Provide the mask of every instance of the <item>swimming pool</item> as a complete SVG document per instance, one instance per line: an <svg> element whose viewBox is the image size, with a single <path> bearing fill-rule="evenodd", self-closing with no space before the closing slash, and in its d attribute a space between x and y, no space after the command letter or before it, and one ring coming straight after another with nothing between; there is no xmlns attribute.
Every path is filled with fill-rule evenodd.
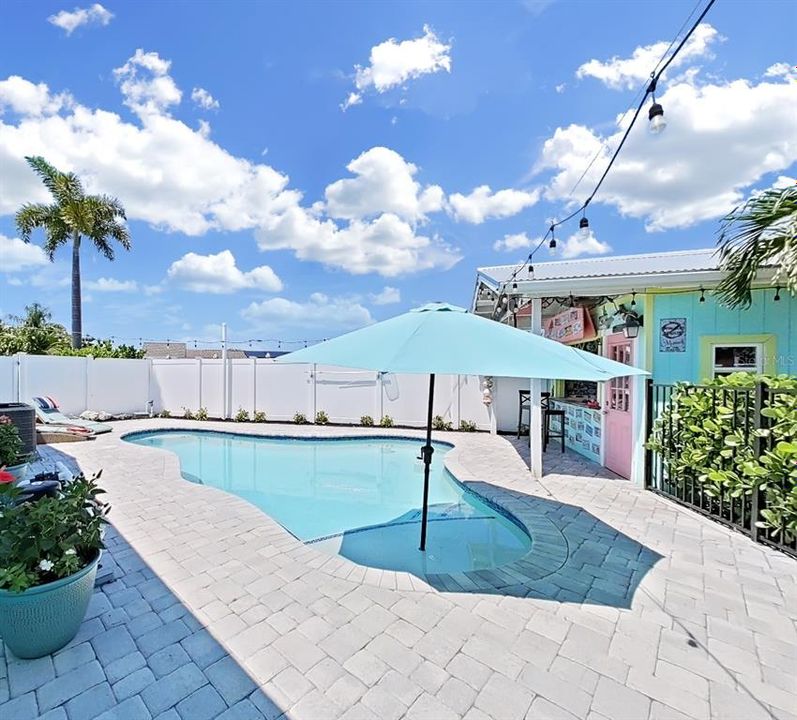
<svg viewBox="0 0 797 720"><path fill-rule="evenodd" d="M232 493L256 506L301 540L325 552L341 555L361 565L423 574L488 569L516 560L530 551L531 539L519 523L458 483L444 467L443 456L450 446L436 443L430 482L427 553L418 551L424 468L418 458L421 440L390 437L310 439L264 437L213 431L162 430L132 433L123 438L131 443L173 451L179 458L183 477Z"/></svg>

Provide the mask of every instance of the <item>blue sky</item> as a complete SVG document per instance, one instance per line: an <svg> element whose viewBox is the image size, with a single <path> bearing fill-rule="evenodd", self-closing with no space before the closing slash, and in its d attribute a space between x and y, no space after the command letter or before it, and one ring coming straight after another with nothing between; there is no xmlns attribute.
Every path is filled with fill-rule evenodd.
<svg viewBox="0 0 797 720"><path fill-rule="evenodd" d="M537 0L502 2L137 3L108 0L102 5L15 1L5 4L0 43L0 313L17 313L34 300L46 304L65 325L69 319L69 253L64 249L53 265L17 240L12 214L23 202L47 199L21 157L41 153L60 168L78 171L91 191L115 194L127 209L134 248L110 264L86 246L83 251L85 333L126 339L210 339L225 320L234 338L299 340L325 338L433 299L468 304L477 266L520 261L553 218L561 217L592 188L621 130L616 123L689 13L694 1L658 3ZM658 89L669 126L659 137L648 134L643 117L588 215L595 234L585 242L565 226L559 236L559 258L711 246L718 219L752 190L793 179L797 160L797 83L791 31L797 21L796 4L763 0L755 5L719 0ZM599 158L573 196L572 186L596 154Z"/></svg>

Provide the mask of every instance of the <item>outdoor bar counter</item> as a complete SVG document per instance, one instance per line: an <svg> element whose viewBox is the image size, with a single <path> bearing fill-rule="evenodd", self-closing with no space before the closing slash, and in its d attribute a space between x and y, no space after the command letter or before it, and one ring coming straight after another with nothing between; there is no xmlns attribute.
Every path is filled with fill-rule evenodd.
<svg viewBox="0 0 797 720"><path fill-rule="evenodd" d="M555 398L551 397L550 402L550 409L564 411L566 419L565 431L566 447L597 463L601 463L601 446L604 433L604 415L602 409L595 409L587 407L588 399L571 397ZM560 432L558 416L551 416L551 426L554 433Z"/></svg>

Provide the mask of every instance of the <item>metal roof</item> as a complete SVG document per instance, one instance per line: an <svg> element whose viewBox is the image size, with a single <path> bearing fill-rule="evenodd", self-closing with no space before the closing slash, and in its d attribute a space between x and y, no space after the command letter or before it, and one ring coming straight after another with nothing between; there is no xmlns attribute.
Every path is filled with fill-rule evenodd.
<svg viewBox="0 0 797 720"><path fill-rule="evenodd" d="M715 248L703 249L619 256L604 256L570 260L539 262L533 262L535 280L546 280L603 277L620 277L702 271L715 271L720 268ZM519 264L478 267L478 272L499 283L509 280ZM519 280L528 280L527 273L522 270L518 275Z"/></svg>

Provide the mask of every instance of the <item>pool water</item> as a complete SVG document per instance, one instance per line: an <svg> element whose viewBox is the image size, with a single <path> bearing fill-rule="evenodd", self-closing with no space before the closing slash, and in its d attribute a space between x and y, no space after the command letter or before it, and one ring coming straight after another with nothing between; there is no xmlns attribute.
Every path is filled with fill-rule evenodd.
<svg viewBox="0 0 797 720"><path fill-rule="evenodd" d="M423 485L423 466L418 457L422 441L394 438L310 439L259 437L223 432L169 430L136 433L125 436L129 442L174 452L180 460L182 475L188 480L212 486L241 497L265 512L299 539L323 551L343 556L361 565L423 574L489 569L526 555L532 540L520 526L458 483L443 466L443 456L451 446L435 444L430 482L427 553L418 551Z"/></svg>

